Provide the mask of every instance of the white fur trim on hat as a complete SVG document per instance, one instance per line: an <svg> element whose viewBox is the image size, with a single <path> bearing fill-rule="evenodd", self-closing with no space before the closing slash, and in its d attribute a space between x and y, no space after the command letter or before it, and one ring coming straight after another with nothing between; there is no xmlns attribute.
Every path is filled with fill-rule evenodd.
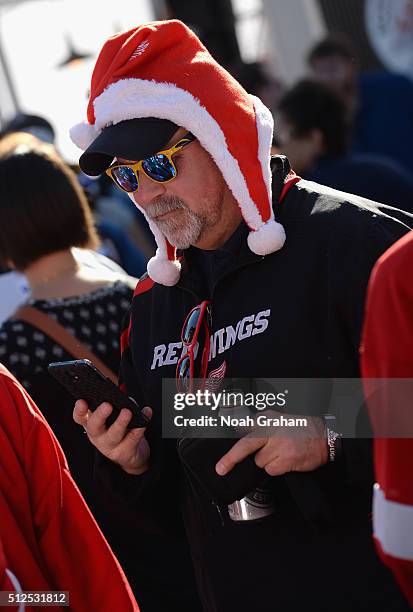
<svg viewBox="0 0 413 612"><path fill-rule="evenodd" d="M272 178L270 162L270 157L274 128L274 120L271 112L258 97L251 95L250 96L253 102L255 113L258 138L258 156L261 166L265 184L266 184L269 201L270 203L272 199L272 191L271 187L272 183ZM271 205L271 218L273 218L273 211Z"/></svg>
<svg viewBox="0 0 413 612"><path fill-rule="evenodd" d="M132 193L127 194L133 203L143 214L155 238L157 246L156 255L150 259L147 265L147 271L149 276L153 281L166 286L173 286L179 281L181 268L180 262L176 260L171 262L168 258L166 239L155 223L147 216L145 210L136 202Z"/></svg>
<svg viewBox="0 0 413 612"><path fill-rule="evenodd" d="M247 239L248 245L251 251L262 256L272 253L282 248L286 239L286 234L283 226L272 218L266 223L264 224L257 230L250 232Z"/></svg>
<svg viewBox="0 0 413 612"><path fill-rule="evenodd" d="M95 126L90 124L86 122L82 122L73 126L69 131L70 137L74 144L84 151L88 148L97 137L98 133L95 128Z"/></svg>

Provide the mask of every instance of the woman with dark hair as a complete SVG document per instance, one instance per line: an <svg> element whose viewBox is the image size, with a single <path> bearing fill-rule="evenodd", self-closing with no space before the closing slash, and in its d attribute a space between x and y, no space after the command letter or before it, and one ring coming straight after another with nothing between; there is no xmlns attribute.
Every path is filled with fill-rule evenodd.
<svg viewBox="0 0 413 612"><path fill-rule="evenodd" d="M0 142L0 261L6 268L22 272L27 278L31 288L31 298L28 305L51 318L85 346L113 372L117 373L119 361L119 341L122 319L128 308L137 281L108 259L93 252L98 242L88 203L75 175L58 155L52 146L39 141L31 135L16 133L5 137ZM48 373L47 367L50 362L70 360L74 358L59 341L19 316L19 310L0 327L0 359L23 385L40 408L63 448L73 477L121 561L122 555L116 544L116 521L108 515L98 498L93 476L94 451L82 429L74 423L72 417L73 399Z"/></svg>

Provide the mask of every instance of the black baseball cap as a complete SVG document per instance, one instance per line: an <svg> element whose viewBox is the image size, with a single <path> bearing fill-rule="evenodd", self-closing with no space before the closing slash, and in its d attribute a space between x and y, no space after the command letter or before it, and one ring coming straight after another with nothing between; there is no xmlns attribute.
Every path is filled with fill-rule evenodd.
<svg viewBox="0 0 413 612"><path fill-rule="evenodd" d="M139 160L147 158L162 149L180 127L168 120L150 117L125 120L105 128L101 133L84 152L79 159L79 166L84 173L90 176L97 176L103 173L110 165L115 156L131 160Z"/></svg>

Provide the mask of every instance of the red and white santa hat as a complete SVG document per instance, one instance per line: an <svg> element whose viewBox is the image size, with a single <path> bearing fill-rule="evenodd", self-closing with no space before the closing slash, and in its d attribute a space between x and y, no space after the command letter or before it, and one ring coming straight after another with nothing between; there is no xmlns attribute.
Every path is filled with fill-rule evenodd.
<svg viewBox="0 0 413 612"><path fill-rule="evenodd" d="M284 227L275 221L272 207L271 190L270 154L273 132L273 119L271 113L258 98L247 93L233 77L215 61L193 32L179 20L148 23L109 38L102 48L94 69L86 121L73 127L70 133L73 142L83 150L87 149L107 127L123 121L140 118L154 118L167 120L191 132L212 157L239 205L243 217L250 229L248 243L250 250L259 255L265 255L279 250L285 242ZM179 282L180 264L176 257L176 250L154 224L150 223L158 248L155 256L148 262L148 274L156 282L170 286Z"/></svg>

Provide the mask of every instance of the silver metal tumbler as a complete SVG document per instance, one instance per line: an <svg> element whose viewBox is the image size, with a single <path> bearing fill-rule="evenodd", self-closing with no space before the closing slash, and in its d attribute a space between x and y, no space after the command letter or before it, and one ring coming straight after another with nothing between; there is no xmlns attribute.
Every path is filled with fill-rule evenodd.
<svg viewBox="0 0 413 612"><path fill-rule="evenodd" d="M273 496L271 490L263 484L262 486L259 486L252 491L243 498L234 502L228 506L229 517L234 521L250 521L264 518L274 513L275 509Z"/></svg>
<svg viewBox="0 0 413 612"><path fill-rule="evenodd" d="M250 521L262 519L274 513L275 509L273 494L264 478L262 483L240 500L234 502L228 506L228 511L230 519L234 521ZM224 406L220 405L220 413L239 419L252 415L246 406ZM239 427L234 427L238 434L247 435L251 429L243 426Z"/></svg>

